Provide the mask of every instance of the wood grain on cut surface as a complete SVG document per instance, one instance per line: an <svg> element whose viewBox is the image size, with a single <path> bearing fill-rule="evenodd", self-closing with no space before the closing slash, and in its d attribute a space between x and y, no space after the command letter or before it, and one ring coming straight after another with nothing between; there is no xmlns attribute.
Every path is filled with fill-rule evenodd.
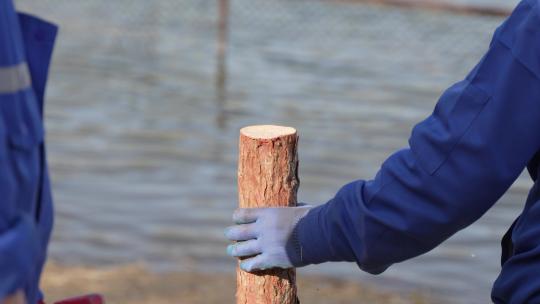
<svg viewBox="0 0 540 304"><path fill-rule="evenodd" d="M254 126L243 128L240 133L238 179L239 201L239 207L244 208L277 207L289 207L296 206L296 195L299 184L298 175L298 160L297 151L298 137L295 129L287 127L273 126ZM237 268L237 304L297 304L296 275L294 269L284 270L276 269L253 274L247 273Z"/></svg>

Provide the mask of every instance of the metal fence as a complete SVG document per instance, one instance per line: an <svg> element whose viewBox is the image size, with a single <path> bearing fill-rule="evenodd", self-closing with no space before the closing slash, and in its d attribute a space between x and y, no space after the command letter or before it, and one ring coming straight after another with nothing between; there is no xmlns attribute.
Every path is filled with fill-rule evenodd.
<svg viewBox="0 0 540 304"><path fill-rule="evenodd" d="M380 48L393 48L397 50L393 59L408 60L407 56L418 52L398 54L400 49L421 49L425 60L438 60L441 56L450 61L463 62L463 57L477 58L486 47L491 32L502 17L459 14L437 10L424 9L421 4L412 9L371 4L360 1L300 0L288 1L230 0L230 46L235 49L252 49L256 51L282 43L295 52L302 52L304 48L339 49L351 47L363 50L372 50L374 56ZM103 0L87 1L44 0L40 1L18 0L19 7L49 17L64 26L62 31L68 35L84 27L88 35L99 36L104 44L110 37L121 48L139 44L141 49L152 48L163 39L176 42L181 51L183 43L203 40L210 47L192 51L200 53L206 51L214 55L215 44L219 21L218 5L220 1L212 0L154 1L150 2L121 0L112 2ZM407 3L407 1L389 1L389 3Z"/></svg>

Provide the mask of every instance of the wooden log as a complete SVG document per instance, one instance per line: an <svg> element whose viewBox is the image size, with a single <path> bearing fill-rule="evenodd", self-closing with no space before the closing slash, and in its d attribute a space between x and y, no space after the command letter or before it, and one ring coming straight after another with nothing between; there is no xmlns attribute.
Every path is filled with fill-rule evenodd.
<svg viewBox="0 0 540 304"><path fill-rule="evenodd" d="M238 179L239 201L239 208L278 207L291 207L296 206L296 195L299 184L298 173L298 162L297 149L298 137L295 129L287 127L263 125L265 126L252 126L241 129L240 133ZM236 295L238 304L298 304L295 269L282 270L278 269L263 271L252 274L243 271L237 267L237 291Z"/></svg>

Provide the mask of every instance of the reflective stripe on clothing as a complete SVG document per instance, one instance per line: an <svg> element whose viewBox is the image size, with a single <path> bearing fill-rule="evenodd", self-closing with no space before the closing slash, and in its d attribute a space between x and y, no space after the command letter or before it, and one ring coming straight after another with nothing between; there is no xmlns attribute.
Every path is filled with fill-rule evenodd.
<svg viewBox="0 0 540 304"><path fill-rule="evenodd" d="M6 94L15 93L31 86L31 79L26 61L17 65L6 67L0 67L0 94Z"/></svg>

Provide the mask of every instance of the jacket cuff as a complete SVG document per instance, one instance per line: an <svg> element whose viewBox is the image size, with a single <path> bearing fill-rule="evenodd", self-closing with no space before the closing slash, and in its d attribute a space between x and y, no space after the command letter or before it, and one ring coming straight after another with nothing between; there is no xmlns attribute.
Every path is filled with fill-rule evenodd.
<svg viewBox="0 0 540 304"><path fill-rule="evenodd" d="M25 215L17 218L9 229L0 234L0 299L12 294L20 289L24 289L29 282L33 275L35 265L34 261L39 247L35 224L31 217Z"/></svg>
<svg viewBox="0 0 540 304"><path fill-rule="evenodd" d="M299 222L296 227L296 232L300 247L300 257L302 265L317 264L330 261L332 256L331 250L326 241L320 220L321 215L324 211L326 204L311 209Z"/></svg>

